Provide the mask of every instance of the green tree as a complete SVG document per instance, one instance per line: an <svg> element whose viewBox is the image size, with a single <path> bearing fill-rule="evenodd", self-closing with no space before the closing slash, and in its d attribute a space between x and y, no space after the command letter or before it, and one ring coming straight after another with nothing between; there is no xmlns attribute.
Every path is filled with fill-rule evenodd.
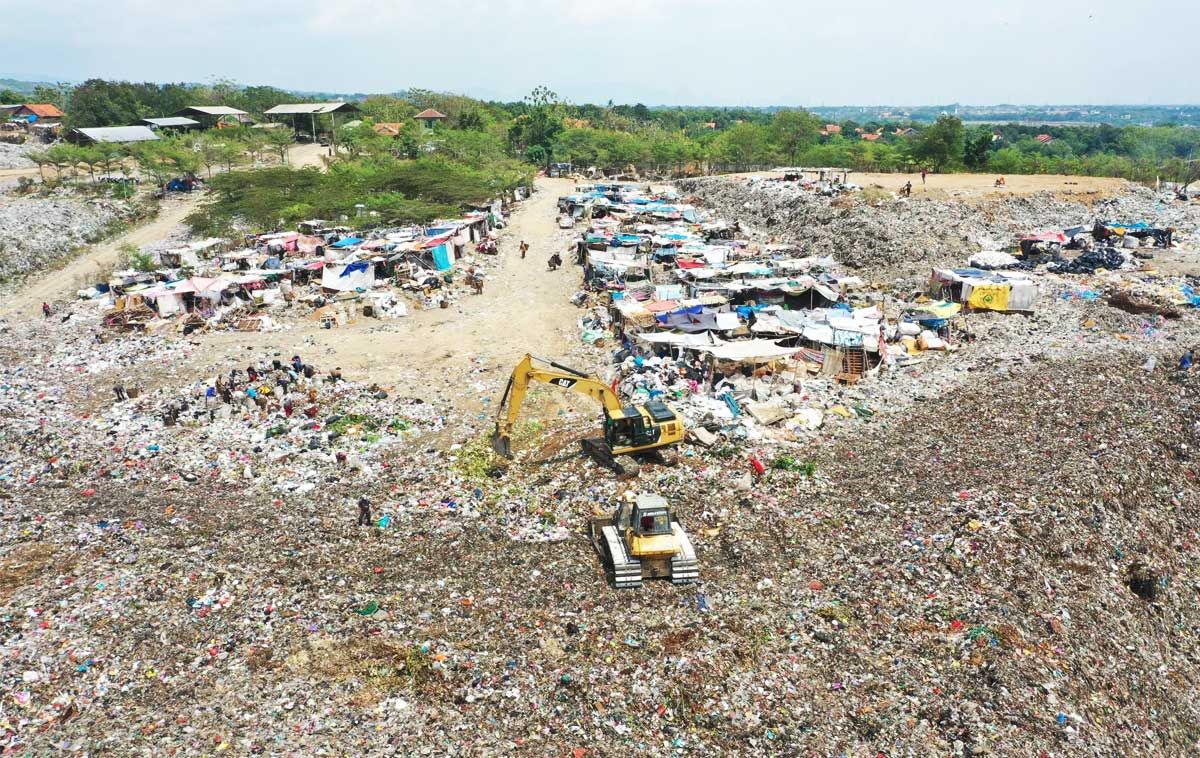
<svg viewBox="0 0 1200 758"><path fill-rule="evenodd" d="M542 148L541 154L546 164L552 159L554 140L563 129L561 110L558 95L545 86L537 86L525 99L526 113L513 120L508 132L509 138L515 150L524 155L527 149L534 146Z"/></svg>
<svg viewBox="0 0 1200 758"><path fill-rule="evenodd" d="M713 146L713 156L732 163L743 165L769 163L775 155L770 142L768 128L759 124L744 122L733 126L719 136Z"/></svg>
<svg viewBox="0 0 1200 758"><path fill-rule="evenodd" d="M963 162L968 169L975 171L980 171L987 167L988 159L993 140L993 135L989 129L977 130L975 135L966 139Z"/></svg>
<svg viewBox="0 0 1200 758"><path fill-rule="evenodd" d="M289 150L294 144L294 139L291 130L287 128L266 129L266 142L269 147L277 152L280 158L280 162L286 164Z"/></svg>
<svg viewBox="0 0 1200 758"><path fill-rule="evenodd" d="M23 102L46 103L52 104L65 112L69 112L71 105L71 98L74 88L64 83L49 85L36 85L33 94L12 102Z"/></svg>
<svg viewBox="0 0 1200 758"><path fill-rule="evenodd" d="M455 119L455 127L460 130L470 130L479 131L483 130L485 123L484 119L479 110L474 108L462 110Z"/></svg>
<svg viewBox="0 0 1200 758"><path fill-rule="evenodd" d="M155 183L162 188L164 195L168 184L171 180L182 175L193 173L199 169L200 159L197 154L174 140L158 140L160 141L139 143L134 147L134 156L140 171L154 179Z"/></svg>
<svg viewBox="0 0 1200 758"><path fill-rule="evenodd" d="M952 170L961 166L964 152L964 132L961 120L956 117L941 116L935 123L924 131L913 147L913 156L918 162L940 171Z"/></svg>
<svg viewBox="0 0 1200 758"><path fill-rule="evenodd" d="M803 110L788 110L777 113L771 123L771 137L784 161L793 162L802 150L819 142L821 124L818 118Z"/></svg>
<svg viewBox="0 0 1200 758"><path fill-rule="evenodd" d="M420 110L415 104L407 100L389 95L374 95L367 98L360 103L360 107L365 118L369 118L376 123L409 123L414 115Z"/></svg>
<svg viewBox="0 0 1200 758"><path fill-rule="evenodd" d="M45 181L44 167L48 165L53 165L53 161L49 155L47 150L34 150L26 153L26 157L37 165L39 171L39 175L43 182Z"/></svg>
<svg viewBox="0 0 1200 758"><path fill-rule="evenodd" d="M64 168L71 168L73 176L77 174L76 168L80 157L80 150L77 146L67 143L59 143L50 147L46 152L49 163L54 166L57 175L61 177Z"/></svg>
<svg viewBox="0 0 1200 758"><path fill-rule="evenodd" d="M544 147L540 145L531 145L525 149L524 159L536 165L545 165L549 162L548 153Z"/></svg>

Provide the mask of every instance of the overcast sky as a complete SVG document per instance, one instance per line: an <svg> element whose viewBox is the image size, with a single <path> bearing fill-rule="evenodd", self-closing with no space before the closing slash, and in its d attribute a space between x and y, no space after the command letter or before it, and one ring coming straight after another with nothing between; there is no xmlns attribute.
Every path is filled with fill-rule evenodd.
<svg viewBox="0 0 1200 758"><path fill-rule="evenodd" d="M497 99L518 99L538 84L546 84L571 102L752 105L1072 103L1200 103L1195 36L1200 29L1200 3L1195 0L1002 0L998 2L874 0L465 0L61 0L0 0L1 72L75 80L94 77L157 81L207 81L215 77L300 90L383 93L413 86Z"/></svg>

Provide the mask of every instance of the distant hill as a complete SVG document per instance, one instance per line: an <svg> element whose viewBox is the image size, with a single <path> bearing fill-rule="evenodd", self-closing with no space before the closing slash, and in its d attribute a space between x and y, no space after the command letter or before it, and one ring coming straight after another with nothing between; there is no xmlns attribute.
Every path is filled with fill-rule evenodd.
<svg viewBox="0 0 1200 758"><path fill-rule="evenodd" d="M32 94L37 86L51 84L51 82L43 81L31 81L9 78L0 78L0 90L9 89L26 94Z"/></svg>

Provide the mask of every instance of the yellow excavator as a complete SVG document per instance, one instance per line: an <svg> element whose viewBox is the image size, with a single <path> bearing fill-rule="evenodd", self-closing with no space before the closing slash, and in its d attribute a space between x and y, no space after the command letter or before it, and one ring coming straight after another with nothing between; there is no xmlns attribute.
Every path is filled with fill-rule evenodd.
<svg viewBox="0 0 1200 758"><path fill-rule="evenodd" d="M632 476L638 473L638 464L618 461L617 456L653 456L661 459L660 449L681 442L685 433L682 417L662 401L652 400L642 405L624 406L615 391L598 379L587 374L551 361L539 361L549 367L535 366L533 356L526 354L513 371L498 408L496 425L492 438L493 449L500 455L511 459L511 435L530 383L541 382L586 395L601 403L603 410L603 439L582 440L585 451L600 463L616 471L619 475Z"/></svg>

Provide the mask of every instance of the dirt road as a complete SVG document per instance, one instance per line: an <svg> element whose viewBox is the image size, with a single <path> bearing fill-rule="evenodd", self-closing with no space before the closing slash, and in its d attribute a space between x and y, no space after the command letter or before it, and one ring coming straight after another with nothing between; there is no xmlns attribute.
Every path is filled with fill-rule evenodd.
<svg viewBox="0 0 1200 758"><path fill-rule="evenodd" d="M999 174L992 173L984 174L928 174L923 185L920 174L850 172L849 182L864 187L876 185L892 191L898 191L908 182L912 182L914 198L926 195L941 197L967 197L994 194L1024 195L1046 192L1107 195L1119 192L1130 184L1125 179L1062 175L1005 175L1006 187L1000 188L994 187ZM745 176L782 177L781 173L763 172Z"/></svg>
<svg viewBox="0 0 1200 758"><path fill-rule="evenodd" d="M147 223L133 228L122 234L91 247L62 267L41 273L0 305L0 313L6 316L23 314L29 316L40 315L40 304L72 296L75 291L97 281L97 275L114 265L118 261L120 247L125 244L142 245L158 241L168 236L196 206L200 200L200 195L172 196L163 203L157 216Z"/></svg>
<svg viewBox="0 0 1200 758"><path fill-rule="evenodd" d="M32 177L39 176L39 169L36 167L28 168L0 169L0 182L15 179L21 177Z"/></svg>

